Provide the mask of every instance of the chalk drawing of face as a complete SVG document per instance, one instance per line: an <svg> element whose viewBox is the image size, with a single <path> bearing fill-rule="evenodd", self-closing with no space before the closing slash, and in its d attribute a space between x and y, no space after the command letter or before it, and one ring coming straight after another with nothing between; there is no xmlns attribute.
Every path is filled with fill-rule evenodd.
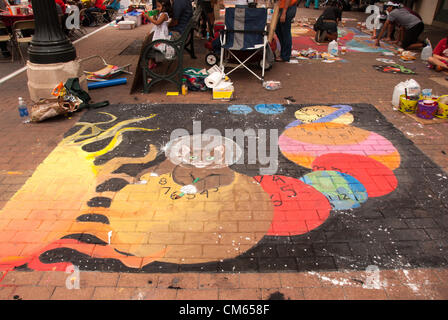
<svg viewBox="0 0 448 320"><path fill-rule="evenodd" d="M197 168L215 169L220 168L227 167L237 162L242 157L242 149L234 141L222 136L205 134L195 134L197 135L185 136L177 138L169 142L165 150L166 157L174 164L182 166L193 166Z"/></svg>

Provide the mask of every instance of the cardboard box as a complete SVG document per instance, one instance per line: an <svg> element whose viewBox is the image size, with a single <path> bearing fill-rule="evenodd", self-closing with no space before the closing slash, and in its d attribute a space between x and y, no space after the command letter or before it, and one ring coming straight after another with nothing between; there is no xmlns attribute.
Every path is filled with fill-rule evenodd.
<svg viewBox="0 0 448 320"><path fill-rule="evenodd" d="M231 100L233 97L234 89L233 85L231 85L224 88L213 88L213 99L218 100Z"/></svg>
<svg viewBox="0 0 448 320"><path fill-rule="evenodd" d="M118 24L120 30L130 30L135 28L135 22L133 21L128 21L124 20L126 21L120 21Z"/></svg>

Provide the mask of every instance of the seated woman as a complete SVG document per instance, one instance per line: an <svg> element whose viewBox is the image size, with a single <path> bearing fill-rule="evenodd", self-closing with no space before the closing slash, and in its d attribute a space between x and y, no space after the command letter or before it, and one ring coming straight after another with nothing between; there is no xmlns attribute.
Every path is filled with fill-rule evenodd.
<svg viewBox="0 0 448 320"><path fill-rule="evenodd" d="M327 42L337 40L338 36L338 24L342 19L342 11L341 4L337 1L331 1L330 6L326 8L322 14L317 20L314 26L314 30L316 31L316 35L315 40L318 42Z"/></svg>
<svg viewBox="0 0 448 320"><path fill-rule="evenodd" d="M448 37L445 37L438 43L436 47L433 51L433 55L428 60L429 63L431 67L437 71L448 71Z"/></svg>

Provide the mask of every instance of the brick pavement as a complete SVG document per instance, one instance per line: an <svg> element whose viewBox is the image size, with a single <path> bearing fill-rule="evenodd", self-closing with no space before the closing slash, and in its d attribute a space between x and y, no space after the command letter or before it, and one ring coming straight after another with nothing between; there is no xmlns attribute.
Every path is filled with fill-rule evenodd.
<svg viewBox="0 0 448 320"><path fill-rule="evenodd" d="M21 298L68 299L179 299L191 298L230 299L238 297L253 299L266 299L278 296L293 299L321 299L328 298L360 299L446 299L447 292L446 273L444 269L381 270L382 289L364 289L366 273L359 271L326 273L317 268L307 272L243 273L180 273L168 274L154 273L148 274L104 273L80 271L80 290L67 290L64 282L69 275L59 271L39 272L9 271L1 282L0 296L5 299ZM369 103L375 106L384 116L422 151L446 172L447 162L446 150L447 142L443 135L446 131L447 124L420 125L404 115L392 109L389 102L394 84L408 77L400 75L387 75L374 71L370 65L375 63L376 54L347 53L346 57L349 63L324 65L316 61L298 65L276 64L266 77L282 81L283 88L279 91L268 92L259 87L244 73L236 73L232 78L235 84L236 94L235 103L285 103L284 96L294 96L298 103L311 104L344 103ZM1 207L7 202L62 139L62 135L78 121L81 114L75 114L69 119L61 120L57 119L26 127L19 123L16 110L16 96L28 97L25 88L26 78L23 74L7 82L1 89L8 93L2 103L1 114L1 142L3 146L0 167ZM442 217L435 221L432 212L423 208L416 210L406 206L398 210L401 219L396 219L396 213L383 217L397 230L409 229L413 231L405 235L401 232L393 236L400 242L400 247L389 245L388 251L414 252L417 245L421 251L442 244L446 236L446 220ZM147 30L147 26L131 31L106 30L77 45L78 55L84 57L101 51L107 60L119 64L133 62L134 67L137 57L118 55L135 39L141 37ZM210 103L210 95L206 93L191 93L186 97L166 97L163 90L146 95L140 94L129 96L129 85L92 91L91 96L98 101L106 98L113 103ZM29 230L52 230L51 219L65 212L70 216L75 209L60 202L60 207L52 205L50 210L32 207L15 213L16 217L32 218L46 216L49 226L26 224ZM418 74L413 77L424 87L431 87L441 94L445 88L428 79L431 74L421 63L415 62L412 66L417 68ZM349 248L354 252L365 253L366 247L361 244ZM404 170L397 172L400 181L406 181L410 174ZM1 249L17 252L23 249L5 245ZM188 65L203 66L202 60L188 61ZM331 79L327 91L322 86L322 79ZM22 225L16 224L13 229L29 233ZM334 251L345 252L344 243L340 243ZM2 238L14 237L12 233L2 232ZM325 266L326 256L321 256L318 261ZM269 264L269 252L265 250L264 256ZM119 41L114 37L117 33L124 36ZM319 239L313 239L318 249ZM300 246L295 245L294 250L299 250ZM307 15L312 10L303 10ZM300 70L297 74L292 68ZM387 215L387 209L382 214Z"/></svg>

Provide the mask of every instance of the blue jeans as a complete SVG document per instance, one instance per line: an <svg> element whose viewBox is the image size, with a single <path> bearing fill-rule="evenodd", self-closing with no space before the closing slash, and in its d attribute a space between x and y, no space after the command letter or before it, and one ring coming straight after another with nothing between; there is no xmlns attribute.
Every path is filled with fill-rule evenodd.
<svg viewBox="0 0 448 320"><path fill-rule="evenodd" d="M280 56L282 60L286 61L290 60L292 45L291 23L296 14L297 6L293 5L288 8L286 12L286 19L284 23L278 22L275 32L279 40L281 48L280 52ZM281 15L284 9L280 9L279 15Z"/></svg>
<svg viewBox="0 0 448 320"><path fill-rule="evenodd" d="M305 8L306 7L308 8L310 5L311 0L307 0L305 4ZM319 8L319 0L315 0L314 2L315 4L315 8Z"/></svg>

